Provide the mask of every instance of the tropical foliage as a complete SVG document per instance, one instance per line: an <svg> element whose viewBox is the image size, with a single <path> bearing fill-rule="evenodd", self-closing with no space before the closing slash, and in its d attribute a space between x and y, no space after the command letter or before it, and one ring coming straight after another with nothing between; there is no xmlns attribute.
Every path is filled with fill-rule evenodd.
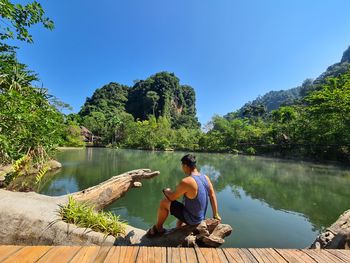
<svg viewBox="0 0 350 263"><path fill-rule="evenodd" d="M93 206L86 203L82 203L75 200L73 197L69 196L67 205L60 205L59 214L63 221L85 228L89 228L95 231L103 233L106 236L111 235L117 237L122 234L125 234L126 222L122 222L119 218L119 216L117 216L111 212L96 212Z"/></svg>
<svg viewBox="0 0 350 263"><path fill-rule="evenodd" d="M16 48L8 45L6 41L13 38L31 43L33 40L28 30L30 26L37 24L42 24L45 28L52 29L53 25L52 21L46 17L41 5L35 1L26 5L14 4L6 0L0 0L0 19L3 23L0 24L0 37L1 41L0 50L0 163L8 163L27 155L35 162L43 162L60 141L63 127L63 116L57 109L57 100L48 94L46 89L35 87L33 83L38 80L37 75L27 68L27 66L19 62L16 57Z"/></svg>

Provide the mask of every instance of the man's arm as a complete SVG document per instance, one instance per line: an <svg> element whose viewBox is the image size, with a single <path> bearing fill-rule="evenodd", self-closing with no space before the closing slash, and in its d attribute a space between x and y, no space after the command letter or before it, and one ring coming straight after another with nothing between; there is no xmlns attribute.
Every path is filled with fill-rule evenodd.
<svg viewBox="0 0 350 263"><path fill-rule="evenodd" d="M208 176L206 176L209 186L209 196L212 208L213 213L213 217L221 221L221 217L219 216L218 209L217 201L215 192L212 184Z"/></svg>
<svg viewBox="0 0 350 263"><path fill-rule="evenodd" d="M168 198L168 200L172 201L176 200L181 196L187 192L188 185L187 184L183 179L177 186L175 191L170 190L172 189L167 189L163 191L164 195Z"/></svg>

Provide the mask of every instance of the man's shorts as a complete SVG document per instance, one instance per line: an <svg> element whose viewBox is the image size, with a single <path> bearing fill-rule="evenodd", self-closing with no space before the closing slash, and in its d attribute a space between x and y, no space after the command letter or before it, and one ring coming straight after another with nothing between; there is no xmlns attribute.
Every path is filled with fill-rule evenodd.
<svg viewBox="0 0 350 263"><path fill-rule="evenodd" d="M183 222L187 224L187 223L184 216L184 209L185 209L183 204L182 203L175 200L176 201L172 201L170 205L170 211L171 215L175 216L178 219Z"/></svg>

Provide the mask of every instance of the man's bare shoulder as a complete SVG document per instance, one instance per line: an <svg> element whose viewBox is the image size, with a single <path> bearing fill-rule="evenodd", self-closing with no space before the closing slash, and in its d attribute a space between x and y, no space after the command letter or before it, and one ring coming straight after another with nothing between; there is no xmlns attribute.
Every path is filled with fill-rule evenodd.
<svg viewBox="0 0 350 263"><path fill-rule="evenodd" d="M186 177L181 180L181 184L189 186L192 186L196 183L194 179L190 176L189 176L187 177Z"/></svg>

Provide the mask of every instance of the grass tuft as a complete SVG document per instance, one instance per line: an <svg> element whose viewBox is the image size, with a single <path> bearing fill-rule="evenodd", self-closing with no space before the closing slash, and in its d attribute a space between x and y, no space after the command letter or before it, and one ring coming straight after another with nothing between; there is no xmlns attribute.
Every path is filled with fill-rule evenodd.
<svg viewBox="0 0 350 263"><path fill-rule="evenodd" d="M100 232L105 234L105 236L111 235L115 237L125 234L125 231L127 223L125 221L121 221L119 217L114 214L110 212L96 212L93 206L86 203L82 203L77 201L71 196L69 196L68 203L65 205L60 205L59 214L64 222L74 224L80 227L89 228L95 231Z"/></svg>

